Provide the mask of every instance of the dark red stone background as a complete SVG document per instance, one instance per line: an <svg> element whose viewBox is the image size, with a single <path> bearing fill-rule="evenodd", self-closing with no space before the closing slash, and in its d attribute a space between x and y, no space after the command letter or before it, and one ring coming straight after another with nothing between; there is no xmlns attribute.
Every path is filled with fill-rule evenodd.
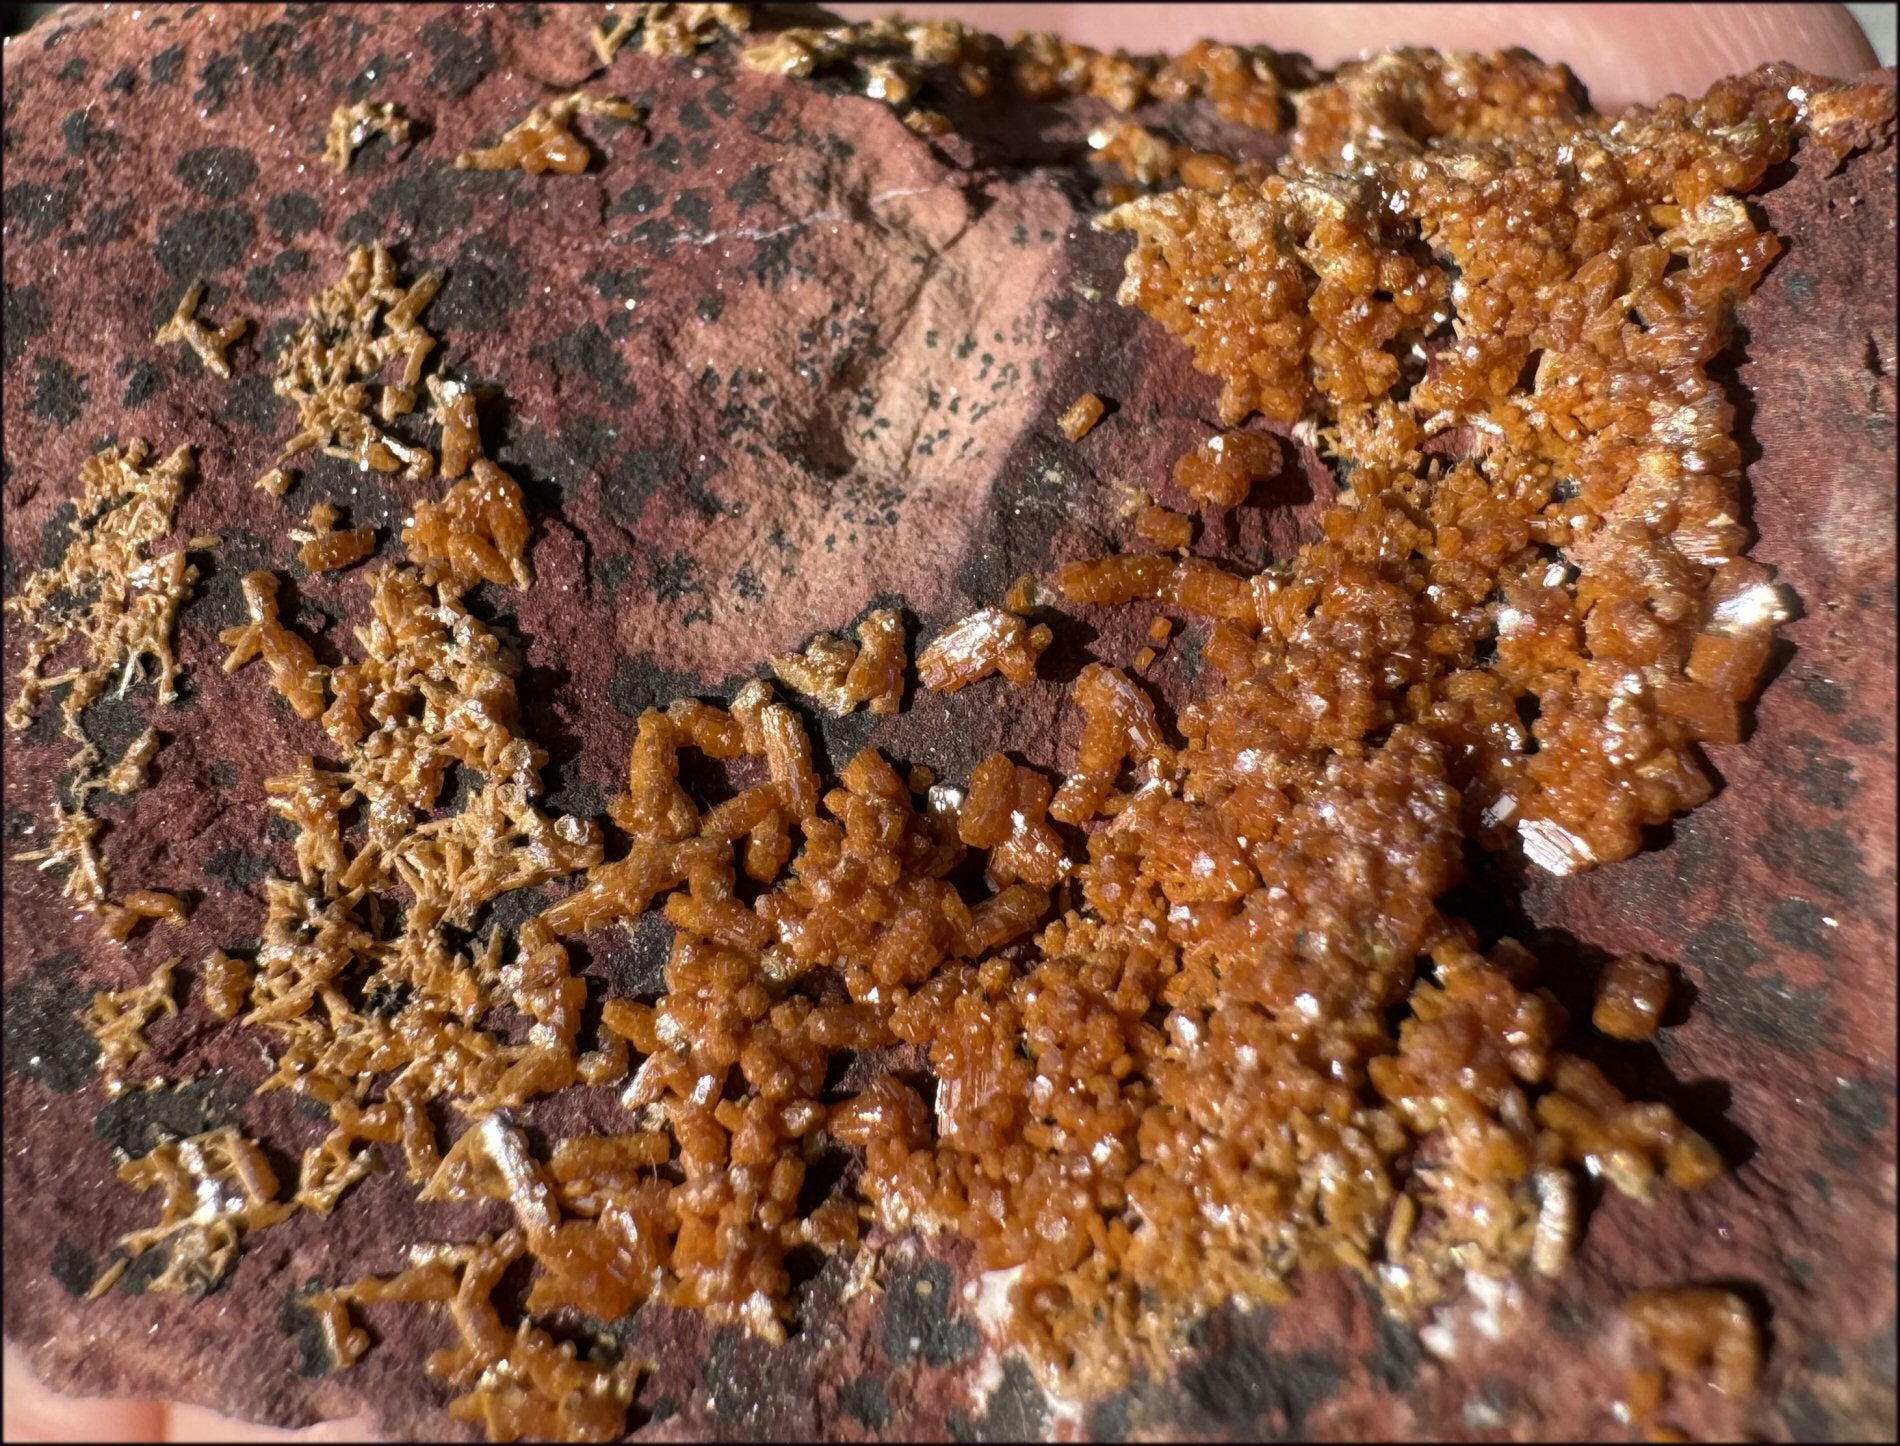
<svg viewBox="0 0 1900 1446"><path fill-rule="evenodd" d="M221 534L180 628L188 696L157 714L147 687L86 717L111 752L153 720L167 739L149 793L103 803L107 857L122 883L200 893L190 927L111 949L26 865L5 865L5 1333L52 1383L78 1393L167 1394L283 1425L370 1410L392 1434L454 1435L419 1364L447 1329L410 1312L370 1315L381 1342L352 1373L320 1375L295 1290L397 1265L407 1244L500 1223L478 1211L417 1207L398 1178L372 1178L326 1222L303 1216L256 1238L216 1296L77 1298L116 1237L154 1212L113 1180L110 1150L237 1119L292 1160L324 1127L286 1095L251 1093L268 1070L253 1036L217 1025L196 1001L152 1031L164 1074L198 1083L107 1104L70 1011L94 988L124 986L164 958L256 938L264 869L291 862L262 805L261 781L326 740L261 694L261 674L222 675L215 631L240 617L237 578L256 565L284 572L286 613L330 648L347 647L360 584L303 577L285 530L321 496L390 537L423 489L314 464L283 504L252 489L292 422L270 390L268 357L354 243L385 239L411 271L445 266L450 279L427 316L449 370L506 390L485 408L490 445L529 488L536 588L482 599L526 641L523 693L559 808L597 813L622 772L634 714L681 691L722 692L768 653L900 598L918 637L1003 592L1014 575L1098 549L1114 533L1120 483L1168 494L1166 465L1211 426L1214 389L1157 328L1112 304L1124 242L1088 231L1089 185L1076 176L1094 106L971 110L963 138L934 149L842 84L792 85L743 72L723 45L688 63L623 54L597 87L643 102L645 126L582 121L600 156L584 177L458 174L451 158L593 72L585 9L298 6L68 10L5 48L5 559L7 586L59 552L81 461L108 438L197 448L175 538ZM1750 741L1715 757L1726 788L1638 859L1565 884L1491 868L1459 900L1486 928L1532 935L1560 992L1586 1000L1595 961L1633 947L1679 962L1693 1003L1658 1045L1604 1056L1621 1084L1675 1103L1739 1168L1697 1198L1601 1202L1576 1269L1505 1304L1498 1341L1466 1307L1444 1320L1453 1356L1440 1361L1338 1279L1310 1283L1296 1307L1212 1322L1173 1378L1091 1406L1054 1404L983 1342L954 1246L885 1242L879 1291L849 1295L839 1261L803 1288L798 1336L778 1351L656 1306L615 1331L658 1361L633 1418L649 1438L1302 1435L1514 1439L1619 1433L1608 1410L1629 1349L1614 1308L1624 1289L1688 1279L1734 1281L1760 1305L1773 1342L1765 1391L1749 1408L1683 1399L1682 1424L1804 1439L1894 1432L1894 163L1891 149L1829 174L1803 157L1762 206L1790 246L1745 314L1732 385L1749 437L1756 546L1803 601ZM1058 618L1052 682L915 699L900 718L822 724L837 762L868 740L953 778L1005 738L1032 762L1061 762L1062 680L1091 655L1126 663L1147 616ZM1332 483L1311 455L1207 552L1283 553ZM47 726L6 741L6 851L29 848L67 749ZM200 275L210 318L251 317L228 383L150 335ZM362 97L398 101L419 124L412 146L372 142L341 178L320 157L331 108ZM655 990L664 940L649 929L576 951L603 991ZM525 1112L549 1127L610 1127L618 1111L606 1091ZM1053 419L1087 388L1116 409L1082 444L1064 441ZM1198 638L1190 629L1155 675L1164 700L1192 687Z"/></svg>

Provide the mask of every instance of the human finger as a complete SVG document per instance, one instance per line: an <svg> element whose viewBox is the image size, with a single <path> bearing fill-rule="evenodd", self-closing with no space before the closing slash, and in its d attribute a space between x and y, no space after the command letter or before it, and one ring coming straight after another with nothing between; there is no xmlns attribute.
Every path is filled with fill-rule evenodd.
<svg viewBox="0 0 1900 1446"><path fill-rule="evenodd" d="M1827 76L1849 76L1876 66L1876 57L1853 16L1840 4L1430 4L1197 4L1147 5L923 3L904 7L913 19L948 15L1001 34L1045 29L1100 48L1177 51L1199 37L1304 53L1328 68L1368 50L1404 45L1487 50L1520 44L1546 60L1566 62L1585 84L1597 109L1610 112L1673 92L1698 95L1719 78L1780 59ZM830 6L847 18L862 19L888 12L887 3Z"/></svg>
<svg viewBox="0 0 1900 1446"><path fill-rule="evenodd" d="M146 1442L164 1440L164 1409L154 1402L68 1397L53 1392L35 1376L18 1350L9 1342L4 1350L4 1366L0 1373L0 1390L4 1395L4 1435L7 1442Z"/></svg>

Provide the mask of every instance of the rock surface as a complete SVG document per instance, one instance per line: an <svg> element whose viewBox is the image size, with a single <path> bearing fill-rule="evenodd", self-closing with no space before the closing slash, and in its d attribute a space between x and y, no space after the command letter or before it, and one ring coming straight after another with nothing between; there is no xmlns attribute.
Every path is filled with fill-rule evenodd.
<svg viewBox="0 0 1900 1446"><path fill-rule="evenodd" d="M1158 328L1112 304L1124 241L1090 232L1084 139L1100 103L975 111L936 148L847 88L751 75L724 44L684 62L623 53L602 77L572 9L288 6L64 12L5 50L5 558L7 585L59 553L81 462L108 439L194 445L198 463L174 536L219 535L179 629L187 695L168 713L144 689L85 718L110 755L152 721L166 735L152 790L100 806L118 879L199 895L190 924L116 949L75 923L53 877L5 867L5 1333L56 1387L91 1394L171 1395L277 1425L370 1411L390 1435L458 1436L420 1367L447 1327L396 1307L368 1312L379 1343L352 1372L328 1376L298 1290L397 1265L408 1244L497 1226L482 1210L419 1207L396 1176L372 1177L326 1222L303 1215L256 1238L215 1296L82 1295L115 1238L153 1213L114 1179L111 1151L236 1120L292 1161L324 1128L286 1095L251 1093L268 1070L251 1035L219 1026L196 999L152 1030L159 1070L198 1083L107 1103L72 1011L89 994L258 934L264 871L291 863L263 808L261 782L327 741L218 660L250 567L285 573L284 614L335 650L359 614L353 577L305 577L286 529L324 497L389 542L421 490L317 463L282 503L252 487L291 430L268 360L353 244L385 240L412 273L443 266L449 280L426 317L448 370L506 392L485 414L491 450L526 484L536 531L531 592L490 600L525 640L527 727L551 753L555 807L597 814L622 774L637 712L682 692L727 692L764 658L896 598L919 641L1011 583L1119 537L1123 484L1172 497L1167 464L1212 429L1216 388ZM1629 1350L1615 1307L1626 1289L1690 1279L1733 1282L1761 1308L1773 1346L1760 1399L1672 1411L1683 1426L1799 1438L1892 1436L1894 1421L1894 163L1891 149L1829 173L1802 156L1761 206L1789 248L1744 313L1732 383L1748 436L1757 548L1803 603L1747 744L1714 753L1723 791L1633 861L1562 883L1500 865L1465 887L1455 911L1533 942L1561 994L1586 1000L1597 963L1632 948L1680 963L1693 1007L1657 1044L1601 1052L1617 1084L1671 1104L1740 1168L1697 1197L1598 1203L1581 1257L1561 1280L1449 1312L1421 1345L1338 1278L1309 1282L1294 1307L1213 1321L1174 1377L1095 1404L1053 1402L984 1339L982 1290L951 1243L883 1242L877 1290L854 1291L836 1260L802 1288L799 1334L779 1350L654 1306L614 1331L656 1364L631 1417L646 1439L1077 1435L1521 1438L1618 1433L1609 1408ZM1125 664L1147 620L1126 610L1059 619L1044 683L912 697L896 719L814 720L835 764L868 741L954 779L1003 741L1045 767L1065 762L1063 685L1090 656ZM581 84L641 102L644 125L582 120L598 159L582 176L458 173L453 155L493 140L534 103ZM1295 447L1298 464L1203 549L1260 560L1288 552L1334 484L1316 455ZM67 752L52 724L6 739L7 852L30 848ZM208 317L252 319L227 382L150 337L197 278ZM395 100L418 123L408 145L373 140L340 177L321 158L334 106ZM656 989L665 940L650 928L575 950L600 992ZM525 1113L555 1129L618 1114L607 1092L578 1091ZM1152 674L1164 699L1193 688L1198 635L1190 628ZM1080 444L1064 440L1055 418L1089 389L1115 408Z"/></svg>

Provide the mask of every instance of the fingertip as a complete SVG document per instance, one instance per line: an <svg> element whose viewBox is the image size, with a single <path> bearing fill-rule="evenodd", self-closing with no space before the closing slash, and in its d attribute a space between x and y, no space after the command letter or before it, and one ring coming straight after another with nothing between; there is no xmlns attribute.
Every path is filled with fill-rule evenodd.
<svg viewBox="0 0 1900 1446"><path fill-rule="evenodd" d="M276 1428L237 1420L202 1407L178 1404L165 1408L165 1434L160 1439L175 1442L307 1443L345 1441L366 1441L375 1439L366 1420L359 1418L321 1422L301 1429Z"/></svg>
<svg viewBox="0 0 1900 1446"><path fill-rule="evenodd" d="M1098 48L1177 52L1200 37L1303 53L1327 68L1369 51L1405 45L1486 50L1522 45L1546 61L1567 63L1581 79L1599 109L1611 112L1673 92L1698 96L1722 76L1744 72L1780 60L1823 75L1846 78L1874 67L1878 61L1857 21L1841 4L1678 4L1433 4L1175 4L1164 7L1057 4L920 4L904 7L911 18L953 16L1008 38L1024 30L1047 30ZM834 4L836 12L854 21L888 13L888 3Z"/></svg>
<svg viewBox="0 0 1900 1446"><path fill-rule="evenodd" d="M6 1346L0 1384L4 1394L4 1435L7 1442L151 1442L164 1440L164 1412L157 1403L100 1398L74 1398L55 1393L40 1381L10 1341Z"/></svg>

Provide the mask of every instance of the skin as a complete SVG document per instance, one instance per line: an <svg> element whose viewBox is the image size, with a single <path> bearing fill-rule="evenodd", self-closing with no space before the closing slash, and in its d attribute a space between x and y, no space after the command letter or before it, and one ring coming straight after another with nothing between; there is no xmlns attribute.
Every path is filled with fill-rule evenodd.
<svg viewBox="0 0 1900 1446"><path fill-rule="evenodd" d="M954 16L1008 37L1025 30L1051 30L1095 47L1177 51L1198 36L1302 52L1328 67L1368 50L1406 44L1478 50L1520 45L1544 57L1566 61L1585 84L1597 109L1608 113L1673 92L1696 96L1716 79L1780 59L1823 75L1848 77L1876 67L1876 56L1844 5L1725 5L1253 4L1093 5L1037 4L914 4L904 7L911 18ZM370 1427L364 1420L330 1422L301 1431L282 1431L236 1421L196 1406L162 1402L65 1398L41 1386L9 1343L4 1363L4 1433L6 1441L318 1441L363 1439ZM830 8L853 21L888 13L889 4L837 4Z"/></svg>

